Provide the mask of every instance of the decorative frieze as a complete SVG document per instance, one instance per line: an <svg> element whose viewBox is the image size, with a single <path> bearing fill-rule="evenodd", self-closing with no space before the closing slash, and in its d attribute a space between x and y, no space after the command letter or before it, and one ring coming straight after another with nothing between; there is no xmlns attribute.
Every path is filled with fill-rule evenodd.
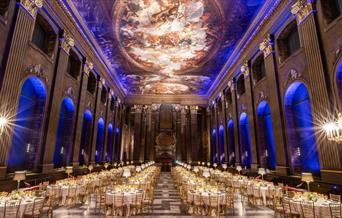
<svg viewBox="0 0 342 218"><path fill-rule="evenodd" d="M269 33L266 38L260 43L259 48L262 52L263 50L264 58L266 58L271 54L273 53L273 42L271 38L271 36Z"/></svg>
<svg viewBox="0 0 342 218"><path fill-rule="evenodd" d="M27 75L33 74L34 75L45 81L46 84L48 84L48 80L46 71L42 68L41 64L34 64L36 65L31 65L26 68L25 67L24 73Z"/></svg>
<svg viewBox="0 0 342 218"><path fill-rule="evenodd" d="M94 67L93 63L87 60L86 61L84 64L84 70L83 70L86 75L89 75L90 71L92 71Z"/></svg>
<svg viewBox="0 0 342 218"><path fill-rule="evenodd" d="M102 88L104 87L106 83L104 78L100 78L99 87Z"/></svg>
<svg viewBox="0 0 342 218"><path fill-rule="evenodd" d="M313 8L313 0L297 0L295 4L293 4L291 9L291 13L296 16L297 21L299 24L309 15L314 11Z"/></svg>
<svg viewBox="0 0 342 218"><path fill-rule="evenodd" d="M69 53L71 48L74 47L75 43L74 39L71 36L71 35L65 32L64 31L63 38L60 39L61 47L68 55Z"/></svg>
<svg viewBox="0 0 342 218"><path fill-rule="evenodd" d="M20 0L20 2L23 7L31 16L35 18L37 14L38 9L42 8L43 6L43 0Z"/></svg>
<svg viewBox="0 0 342 218"><path fill-rule="evenodd" d="M249 76L250 72L249 65L248 66L248 61L245 61L241 67L241 71L244 75L244 78L247 78Z"/></svg>

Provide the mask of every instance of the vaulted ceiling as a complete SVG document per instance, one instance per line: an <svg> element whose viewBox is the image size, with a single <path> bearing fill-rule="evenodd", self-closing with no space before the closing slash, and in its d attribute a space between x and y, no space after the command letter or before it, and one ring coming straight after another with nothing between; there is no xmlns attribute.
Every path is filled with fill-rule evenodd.
<svg viewBox="0 0 342 218"><path fill-rule="evenodd" d="M103 53L110 64L114 73L116 73L127 94L143 94L164 95L187 94L206 95L210 87L241 38L266 0L71 0L73 5L96 40Z"/></svg>

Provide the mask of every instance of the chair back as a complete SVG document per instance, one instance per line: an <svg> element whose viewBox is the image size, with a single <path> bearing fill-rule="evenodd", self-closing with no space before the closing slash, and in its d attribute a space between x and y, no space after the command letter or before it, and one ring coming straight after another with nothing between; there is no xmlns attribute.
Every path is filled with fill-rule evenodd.
<svg viewBox="0 0 342 218"><path fill-rule="evenodd" d="M4 217L5 218L11 218L18 217L18 213L21 202L20 200L9 200L5 202Z"/></svg>
<svg viewBox="0 0 342 218"><path fill-rule="evenodd" d="M335 218L342 217L342 214L341 203L330 203L329 206L330 210L330 214L332 218Z"/></svg>
<svg viewBox="0 0 342 218"><path fill-rule="evenodd" d="M120 193L115 193L114 195L113 202L113 206L116 207L122 207L124 204L124 195Z"/></svg>
<svg viewBox="0 0 342 218"><path fill-rule="evenodd" d="M215 194L211 195L209 195L210 206L213 207L218 207L219 205L219 195Z"/></svg>
<svg viewBox="0 0 342 218"><path fill-rule="evenodd" d="M196 193L195 195L194 193L194 204L195 206L199 206L202 205L202 201L201 194L200 193Z"/></svg>
<svg viewBox="0 0 342 218"><path fill-rule="evenodd" d="M41 213L43 209L45 201L45 198L40 197L36 197L38 198L35 198L34 203L32 215L35 216L39 216Z"/></svg>
<svg viewBox="0 0 342 218"><path fill-rule="evenodd" d="M314 205L313 201L312 203L305 203L301 202L302 216L305 218L315 218L315 212Z"/></svg>
<svg viewBox="0 0 342 218"><path fill-rule="evenodd" d="M330 195L330 199L337 202L341 202L341 195L331 194Z"/></svg>
<svg viewBox="0 0 342 218"><path fill-rule="evenodd" d="M291 212L290 199L287 197L283 197L282 199L282 203L283 209L285 214L291 214Z"/></svg>

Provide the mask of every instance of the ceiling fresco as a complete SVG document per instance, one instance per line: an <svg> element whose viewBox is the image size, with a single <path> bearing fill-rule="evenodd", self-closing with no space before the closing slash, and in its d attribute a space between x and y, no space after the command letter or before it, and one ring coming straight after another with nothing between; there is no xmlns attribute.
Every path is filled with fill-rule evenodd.
<svg viewBox="0 0 342 218"><path fill-rule="evenodd" d="M205 95L218 74L261 7L266 0L72 0L72 2L92 33L120 79L128 94L190 94Z"/></svg>

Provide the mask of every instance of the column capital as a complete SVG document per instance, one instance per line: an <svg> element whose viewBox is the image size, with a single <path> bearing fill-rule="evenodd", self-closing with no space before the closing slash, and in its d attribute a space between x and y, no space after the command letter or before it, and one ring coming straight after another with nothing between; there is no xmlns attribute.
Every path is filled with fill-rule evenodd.
<svg viewBox="0 0 342 218"><path fill-rule="evenodd" d="M83 70L85 74L89 76L90 71L92 71L94 67L93 63L87 60L86 59L86 63L85 61L83 68L85 69Z"/></svg>
<svg viewBox="0 0 342 218"><path fill-rule="evenodd" d="M44 0L20 0L20 3L30 15L34 18L36 18L37 13L38 9L42 8L43 6L43 4Z"/></svg>
<svg viewBox="0 0 342 218"><path fill-rule="evenodd" d="M134 105L134 107L133 108L135 113L142 113L143 105Z"/></svg>
<svg viewBox="0 0 342 218"><path fill-rule="evenodd" d="M270 34L268 34L264 40L260 43L259 48L264 54L264 58L266 58L271 54L273 53L273 46L274 44Z"/></svg>
<svg viewBox="0 0 342 218"><path fill-rule="evenodd" d="M75 43L74 39L73 39L69 33L65 32L64 32L63 36L60 40L61 47L68 55L69 53L71 48L74 47Z"/></svg>
<svg viewBox="0 0 342 218"><path fill-rule="evenodd" d="M314 5L314 0L298 0L292 5L291 9L291 13L296 16L297 22L300 23L309 15L314 11L314 8L313 3Z"/></svg>
<svg viewBox="0 0 342 218"><path fill-rule="evenodd" d="M194 106L190 106L190 110L191 114L197 113L197 110L200 108L197 106L192 105Z"/></svg>
<svg viewBox="0 0 342 218"><path fill-rule="evenodd" d="M248 61L247 60L245 61L244 62L240 69L241 69L241 71L244 75L245 79L246 78L249 76L250 72L249 65L248 66Z"/></svg>
<svg viewBox="0 0 342 218"><path fill-rule="evenodd" d="M102 88L104 87L106 83L104 78L101 77L99 83L99 87Z"/></svg>

